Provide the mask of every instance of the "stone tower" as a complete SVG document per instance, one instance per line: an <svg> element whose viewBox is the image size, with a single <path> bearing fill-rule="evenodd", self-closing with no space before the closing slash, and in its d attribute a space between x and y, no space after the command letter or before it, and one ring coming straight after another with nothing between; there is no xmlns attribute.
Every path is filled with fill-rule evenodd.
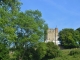
<svg viewBox="0 0 80 60"><path fill-rule="evenodd" d="M56 29L48 29L47 34L47 38L45 42L54 42L57 46L59 41L58 40L58 28L54 28Z"/></svg>

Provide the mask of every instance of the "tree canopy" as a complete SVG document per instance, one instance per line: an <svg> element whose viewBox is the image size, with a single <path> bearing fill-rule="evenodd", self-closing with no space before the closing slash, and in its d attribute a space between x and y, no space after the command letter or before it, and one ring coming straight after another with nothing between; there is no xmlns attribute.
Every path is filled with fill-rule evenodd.
<svg viewBox="0 0 80 60"><path fill-rule="evenodd" d="M46 37L46 33L48 26L45 22L43 18L42 17L42 13L38 10L26 10L25 12L21 12L20 9L21 2L18 0L0 0L0 41L1 45L0 47L4 49L0 50L2 51L2 55L4 56L4 59L6 54L4 54L4 52L7 53L3 50L5 49L6 51L8 50L7 54L8 53L9 55L9 52L13 51L12 55L16 57L13 58L13 56L11 59L19 60L20 59L25 59L25 56L30 55L30 56L27 57L28 60L31 55L30 54L32 54L31 51L29 50L33 49L33 51L35 51L34 49L39 47L38 44L39 46L39 42L45 41L44 40ZM27 52L30 52L30 53L26 55L25 53ZM0 54L0 59L2 59L1 55ZM43 57L41 54L41 58ZM42 49L43 49L43 48L41 45ZM4 45L6 46L3 46Z"/></svg>
<svg viewBox="0 0 80 60"><path fill-rule="evenodd" d="M63 30L59 32L59 39L61 43L61 47L62 46L65 48L72 48L79 47L79 41L80 37L79 39L80 35L79 32L77 30L66 28L68 29L63 29Z"/></svg>

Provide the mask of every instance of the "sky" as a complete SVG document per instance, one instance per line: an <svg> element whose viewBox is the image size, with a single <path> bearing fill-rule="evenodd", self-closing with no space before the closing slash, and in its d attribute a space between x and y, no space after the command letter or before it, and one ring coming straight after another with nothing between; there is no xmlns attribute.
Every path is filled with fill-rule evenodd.
<svg viewBox="0 0 80 60"><path fill-rule="evenodd" d="M65 28L71 28L76 29L80 27L80 0L21 0L22 4L23 3L21 7L21 11L23 11L23 12L27 10L38 10L42 13L42 17L46 22L48 24L49 28L53 28L53 30L56 26L59 30L59 31Z"/></svg>

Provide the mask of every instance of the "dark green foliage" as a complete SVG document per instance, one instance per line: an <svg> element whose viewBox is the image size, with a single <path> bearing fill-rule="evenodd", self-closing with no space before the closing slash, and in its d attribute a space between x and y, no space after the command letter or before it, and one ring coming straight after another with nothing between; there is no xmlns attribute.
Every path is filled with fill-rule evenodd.
<svg viewBox="0 0 80 60"><path fill-rule="evenodd" d="M0 60L9 60L9 49L6 47L7 46L1 43L0 44Z"/></svg>
<svg viewBox="0 0 80 60"><path fill-rule="evenodd" d="M46 43L40 42L42 43L39 43L37 47L31 47L25 50L25 48L23 52L18 55L20 56L20 54L23 54L21 57L23 60L42 60L47 52L47 48ZM18 59L19 59L19 57L15 58ZM17 50L17 52L18 52L18 51Z"/></svg>
<svg viewBox="0 0 80 60"><path fill-rule="evenodd" d="M80 49L76 49L78 48L71 50L69 54L69 55L73 56L71 55L80 55Z"/></svg>
<svg viewBox="0 0 80 60"><path fill-rule="evenodd" d="M43 43L39 43L38 46L37 51L36 49L37 55L38 59L37 57L38 60L42 60L45 56L47 53L48 46L47 48L46 43L42 42Z"/></svg>
<svg viewBox="0 0 80 60"><path fill-rule="evenodd" d="M48 43L40 42L37 47L33 47L29 48L26 50L25 51L23 58L23 60L26 60L24 59L29 60L47 60L53 58L55 58L61 56L60 53L61 53L58 47L59 46L54 45L54 43L50 42Z"/></svg>
<svg viewBox="0 0 80 60"><path fill-rule="evenodd" d="M33 47L29 48L26 50L25 51L23 58L23 60L26 60L24 59L29 60L42 60L47 52L46 49L47 51L46 43L39 43L37 47Z"/></svg>
<svg viewBox="0 0 80 60"><path fill-rule="evenodd" d="M35 60L36 55L35 57L36 53L36 52L34 48L29 48L23 52L24 55L22 57L23 60Z"/></svg>
<svg viewBox="0 0 80 60"><path fill-rule="evenodd" d="M72 29L63 29L63 30L59 32L59 39L62 47L63 46L65 48L72 48L79 47L79 43L78 45L79 41L79 32Z"/></svg>
<svg viewBox="0 0 80 60"><path fill-rule="evenodd" d="M45 59L47 59L45 60L50 59L60 56L60 52L59 47L52 42L48 42L47 45L47 52L43 60Z"/></svg>
<svg viewBox="0 0 80 60"><path fill-rule="evenodd" d="M78 32L78 43L79 43L79 45L80 45L80 28L77 28L76 31ZM80 46L79 46L80 47Z"/></svg>
<svg viewBox="0 0 80 60"><path fill-rule="evenodd" d="M48 25L46 24L44 24L44 42L46 40L47 36Z"/></svg>
<svg viewBox="0 0 80 60"><path fill-rule="evenodd" d="M75 30L79 31L80 34L80 27Z"/></svg>

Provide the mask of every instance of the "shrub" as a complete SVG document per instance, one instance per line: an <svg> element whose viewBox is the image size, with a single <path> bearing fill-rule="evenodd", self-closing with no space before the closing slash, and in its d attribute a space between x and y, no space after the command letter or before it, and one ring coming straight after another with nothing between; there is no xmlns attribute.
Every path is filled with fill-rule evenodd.
<svg viewBox="0 0 80 60"><path fill-rule="evenodd" d="M80 49L74 49L70 51L69 55L72 55L70 56L80 54Z"/></svg>
<svg viewBox="0 0 80 60"><path fill-rule="evenodd" d="M59 47L52 42L48 42L47 45L47 52L45 56L46 59L50 59L60 56L60 52Z"/></svg>

